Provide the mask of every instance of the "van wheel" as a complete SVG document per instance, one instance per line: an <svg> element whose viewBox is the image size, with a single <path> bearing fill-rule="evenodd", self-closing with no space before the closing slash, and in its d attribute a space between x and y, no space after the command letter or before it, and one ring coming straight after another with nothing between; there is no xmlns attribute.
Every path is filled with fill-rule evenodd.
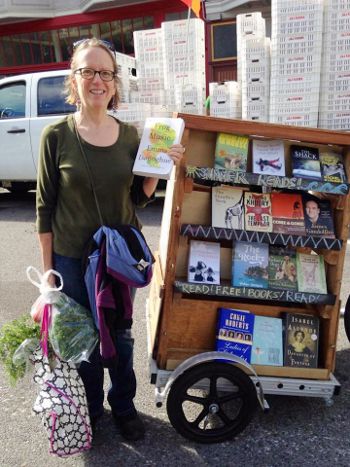
<svg viewBox="0 0 350 467"><path fill-rule="evenodd" d="M35 183L25 182L13 182L10 187L6 188L12 193L17 194L23 194L29 191L30 190L35 189Z"/></svg>
<svg viewBox="0 0 350 467"><path fill-rule="evenodd" d="M170 422L181 435L190 440L202 443L216 443L231 439L245 428L251 420L257 406L257 395L255 387L248 375L238 368L231 364L214 361L207 363L200 364L187 370L174 381L169 392L167 400L167 411Z"/></svg>

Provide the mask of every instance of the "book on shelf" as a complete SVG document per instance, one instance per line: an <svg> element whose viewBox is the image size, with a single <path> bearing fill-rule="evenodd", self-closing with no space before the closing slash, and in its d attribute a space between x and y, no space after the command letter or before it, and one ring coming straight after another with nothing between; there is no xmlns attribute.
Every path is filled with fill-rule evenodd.
<svg viewBox="0 0 350 467"><path fill-rule="evenodd" d="M292 163L292 173L294 177L304 178L309 179L318 180L322 180L320 163L319 156L319 152L318 148L304 146L292 145L290 148L291 159Z"/></svg>
<svg viewBox="0 0 350 467"><path fill-rule="evenodd" d="M237 241L233 243L232 262L232 285L238 287L268 288L268 258L269 254L268 249L268 244L253 242Z"/></svg>
<svg viewBox="0 0 350 467"><path fill-rule="evenodd" d="M215 168L220 168L242 172L247 172L247 161L248 155L249 139L247 136L243 136L219 132L217 136L215 151Z"/></svg>
<svg viewBox="0 0 350 467"><path fill-rule="evenodd" d="M244 229L244 199L243 195L244 191L243 189L224 185L220 186L216 186L212 187L212 227L221 227L231 229Z"/></svg>
<svg viewBox="0 0 350 467"><path fill-rule="evenodd" d="M272 216L273 232L277 233L281 233L289 235L305 235L305 228L304 215L303 202L301 194L285 193L271 193Z"/></svg>
<svg viewBox="0 0 350 467"><path fill-rule="evenodd" d="M188 275L188 282L215 284L220 284L220 243L216 242L210 242L194 240L191 240L189 250Z"/></svg>
<svg viewBox="0 0 350 467"><path fill-rule="evenodd" d="M342 154L331 151L321 151L320 156L321 172L324 181L335 183L346 183L347 181Z"/></svg>
<svg viewBox="0 0 350 467"><path fill-rule="evenodd" d="M136 175L166 179L170 179L174 165L173 161L168 155L169 148L174 144L180 143L184 129L184 120L180 118L150 117L145 120L144 128L133 167L133 173Z"/></svg>
<svg viewBox="0 0 350 467"><path fill-rule="evenodd" d="M305 217L305 224L306 234L312 236L335 238L335 232L332 211L330 201L325 199L320 199L307 193L303 193L303 205Z"/></svg>
<svg viewBox="0 0 350 467"><path fill-rule="evenodd" d="M216 351L227 352L242 358L250 364L252 345L253 341L254 321L255 316L248 311L236 309L223 308L219 308L218 313L216 347Z"/></svg>
<svg viewBox="0 0 350 467"><path fill-rule="evenodd" d="M327 294L327 288L325 270L324 259L322 255L312 254L308 254L297 252L296 260L297 262L297 271L298 291L301 292L319 294Z"/></svg>
<svg viewBox="0 0 350 467"><path fill-rule="evenodd" d="M283 312L284 328L284 366L310 368L317 368L318 364L319 334L319 321L318 317L311 315Z"/></svg>
<svg viewBox="0 0 350 467"><path fill-rule="evenodd" d="M274 289L297 290L297 278L296 255L296 251L290 248L274 246L270 246L269 249L268 277L269 281L269 288Z"/></svg>
<svg viewBox="0 0 350 467"><path fill-rule="evenodd" d="M253 344L251 352L251 364L275 366L283 366L283 338L282 319L273 317L255 315L253 337Z"/></svg>
<svg viewBox="0 0 350 467"><path fill-rule="evenodd" d="M244 204L245 230L249 231L272 232L273 225L272 222L271 201L270 194L264 194L248 192L244 192Z"/></svg>
<svg viewBox="0 0 350 467"><path fill-rule="evenodd" d="M284 143L280 140L253 140L252 150L253 168L253 173L260 174L272 175L285 176L285 166Z"/></svg>

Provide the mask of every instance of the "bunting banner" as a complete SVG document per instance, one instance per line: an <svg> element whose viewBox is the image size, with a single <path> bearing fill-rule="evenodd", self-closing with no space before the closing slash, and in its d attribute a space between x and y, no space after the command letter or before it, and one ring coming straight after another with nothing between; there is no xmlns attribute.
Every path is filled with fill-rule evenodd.
<svg viewBox="0 0 350 467"><path fill-rule="evenodd" d="M181 0L182 2L192 9L192 10L199 19L200 16L201 0Z"/></svg>

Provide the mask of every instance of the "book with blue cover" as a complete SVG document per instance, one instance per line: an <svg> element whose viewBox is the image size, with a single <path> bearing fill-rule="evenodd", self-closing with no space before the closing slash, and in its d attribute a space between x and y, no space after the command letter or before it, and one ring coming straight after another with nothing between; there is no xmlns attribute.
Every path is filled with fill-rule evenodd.
<svg viewBox="0 0 350 467"><path fill-rule="evenodd" d="M304 146L292 145L290 148L291 153L292 167L292 171L293 177L297 177L315 180L322 180L321 169L319 157L319 152L318 148Z"/></svg>
<svg viewBox="0 0 350 467"><path fill-rule="evenodd" d="M263 243L238 241L233 243L232 266L232 285L238 287L268 288L268 269L269 245Z"/></svg>
<svg viewBox="0 0 350 467"><path fill-rule="evenodd" d="M254 321L253 344L251 354L251 363L258 365L279 366L283 366L283 334L282 319L272 317L256 315Z"/></svg>
<svg viewBox="0 0 350 467"><path fill-rule="evenodd" d="M217 351L226 352L236 355L241 358L250 363L253 338L254 324L255 315L245 310L222 308L218 308L218 314L216 348Z"/></svg>

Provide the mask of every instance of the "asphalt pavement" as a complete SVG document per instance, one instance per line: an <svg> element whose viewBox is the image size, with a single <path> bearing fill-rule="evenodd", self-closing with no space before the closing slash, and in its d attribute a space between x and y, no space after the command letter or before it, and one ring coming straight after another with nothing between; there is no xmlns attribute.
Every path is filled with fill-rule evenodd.
<svg viewBox="0 0 350 467"><path fill-rule="evenodd" d="M94 448L87 453L64 459L48 455L48 441L40 419L30 411L38 391L29 376L15 388L10 387L0 367L0 467L57 467L61 466L82 467L147 466L233 466L238 467L252 465L257 467L302 466L325 466L348 467L350 463L350 377L350 346L344 334L343 323L340 319L335 376L341 384L341 393L334 398L334 405L328 406L321 398L274 396L266 396L271 408L267 415L258 408L252 421L245 431L231 441L213 445L203 445L188 441L175 432L168 419L165 407L157 409L154 403L154 388L149 382L146 334L145 303L149 289L143 289L138 292L136 299L134 333L135 341L135 368L138 381L137 406L146 424L147 432L145 439L136 443L125 442L117 432L106 403L106 412L99 426ZM39 293L26 279L25 270L28 265L40 267L39 254L34 225L35 211L33 191L23 196L14 196L0 189L0 325L28 311ZM163 201L159 200L139 213L145 227L143 231L152 249L157 249ZM345 299L349 292L350 253L347 257L341 297Z"/></svg>

